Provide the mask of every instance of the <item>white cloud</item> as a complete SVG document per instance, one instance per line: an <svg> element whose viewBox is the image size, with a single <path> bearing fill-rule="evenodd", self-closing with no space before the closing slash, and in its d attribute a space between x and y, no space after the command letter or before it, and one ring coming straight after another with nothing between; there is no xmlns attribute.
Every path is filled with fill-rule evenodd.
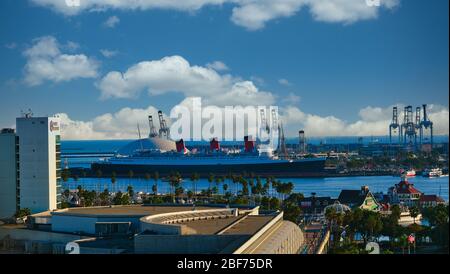
<svg viewBox="0 0 450 274"><path fill-rule="evenodd" d="M360 111L360 120L350 123L333 116L321 116L306 113L295 107L280 108L280 117L283 122L287 137L296 137L299 129L305 129L307 136L383 136L387 135L392 112L392 107L383 108L373 107L369 107L365 108ZM149 131L147 118L149 114L157 118L157 108L150 106L146 108L124 108L114 113L105 113L87 121L74 120L65 113L56 114L61 118L62 126L62 138L66 140L99 139L136 139L138 135L137 130L137 123L139 123L142 137L148 136ZM435 135L449 135L449 130L448 122L449 112L448 107L437 105L431 105L428 107L430 119L434 122ZM192 98L186 98L179 105L187 106L191 110ZM166 114L164 115L169 125L172 123ZM379 119L375 119L371 114L375 115L380 114ZM160 126L155 120L155 127ZM207 105L204 101L203 108ZM398 109L402 109L401 104Z"/></svg>
<svg viewBox="0 0 450 274"><path fill-rule="evenodd" d="M116 16L112 16L108 18L103 24L104 26L109 28L113 28L120 23L120 18L119 18Z"/></svg>
<svg viewBox="0 0 450 274"><path fill-rule="evenodd" d="M279 79L278 82L280 84L284 86L290 86L292 85L287 79L281 78L283 79Z"/></svg>
<svg viewBox="0 0 450 274"><path fill-rule="evenodd" d="M87 121L74 120L65 113L55 114L61 118L62 130L62 138L66 140L89 140L112 139L137 139L138 135L137 128L137 124L139 123L142 137L148 136L149 131L147 118L149 114L157 117L158 110L151 106L144 109L136 108L124 108L114 113L106 113ZM156 126L160 125L155 120Z"/></svg>
<svg viewBox="0 0 450 274"><path fill-rule="evenodd" d="M67 81L79 78L94 78L97 76L98 62L90 58L83 54L78 54L72 55L61 53L61 48L76 48L75 43L70 43L65 46L61 46L55 38L51 36L46 36L32 40L34 45L25 50L23 54L27 58L27 62L25 66L25 81L28 85L33 86L39 85L46 81L58 82Z"/></svg>
<svg viewBox="0 0 450 274"><path fill-rule="evenodd" d="M68 41L66 45L64 45L64 49L65 48L70 51L74 51L79 49L80 47L81 46L77 43L72 41Z"/></svg>
<svg viewBox="0 0 450 274"><path fill-rule="evenodd" d="M8 43L4 45L5 48L13 50L11 49L13 49L17 48L17 44L14 42L10 42L12 43Z"/></svg>
<svg viewBox="0 0 450 274"><path fill-rule="evenodd" d="M288 136L296 136L296 132L300 129L304 129L309 136L368 136L372 135L384 136L388 134L388 128L392 118L392 106L386 108L374 107L367 107L359 111L359 115L360 119L355 122L348 122L333 116L322 117L317 115L305 113L296 107L291 106L283 109L281 115L286 126L285 127ZM449 135L449 108L437 105L428 105L428 111L430 120L434 123L434 131L435 135ZM403 118L402 111L399 111L399 122L401 123ZM399 104L399 110L403 110L403 105Z"/></svg>
<svg viewBox="0 0 450 274"><path fill-rule="evenodd" d="M208 63L207 62L206 67L212 69L216 70L217 71L227 71L229 70L228 66L224 63L220 61L214 61L216 62Z"/></svg>
<svg viewBox="0 0 450 274"><path fill-rule="evenodd" d="M300 102L301 98L301 97L291 92L291 93L288 94L288 96L283 97L282 101L290 105L298 104Z"/></svg>
<svg viewBox="0 0 450 274"><path fill-rule="evenodd" d="M78 14L84 11L102 11L110 9L121 10L137 10L166 9L190 12L196 11L206 6L229 4L233 6L231 20L237 25L242 26L249 30L255 30L263 28L267 22L280 18L284 18L293 16L299 12L303 7L307 8L315 20L327 22L352 23L361 20L365 20L377 18L380 8L392 9L400 5L400 0L382 0L380 7L368 6L365 0L185 0L181 1L167 0L123 0L119 1L113 0L86 0L81 2L79 7L70 7L61 0L29 0L40 6L48 7L60 13L70 16Z"/></svg>
<svg viewBox="0 0 450 274"><path fill-rule="evenodd" d="M206 104L219 105L217 106L226 105L234 106L237 105L266 105L266 106L274 104L276 98L272 93L263 91L259 91L252 81L241 81L235 83L231 88L231 90L222 94L217 94L206 98Z"/></svg>
<svg viewBox="0 0 450 274"><path fill-rule="evenodd" d="M170 56L158 60L141 62L130 67L127 71L123 73L116 71L108 72L96 85L101 91L101 96L103 99L112 98L137 98L143 90L147 90L150 94L155 95L171 92L179 92L183 94L187 97L202 97L206 102L221 105L232 104L236 102L240 102L240 104L274 104L275 98L271 93L258 90L258 88L251 81L242 81L239 77L234 77L228 74L222 75L210 68L192 65L181 56Z"/></svg>
<svg viewBox="0 0 450 274"><path fill-rule="evenodd" d="M250 79L252 81L258 85L260 86L264 86L266 84L264 79L261 77L255 76L251 76Z"/></svg>
<svg viewBox="0 0 450 274"><path fill-rule="evenodd" d="M107 58L111 58L117 55L118 53L119 52L115 50L101 49L100 52L103 56Z"/></svg>

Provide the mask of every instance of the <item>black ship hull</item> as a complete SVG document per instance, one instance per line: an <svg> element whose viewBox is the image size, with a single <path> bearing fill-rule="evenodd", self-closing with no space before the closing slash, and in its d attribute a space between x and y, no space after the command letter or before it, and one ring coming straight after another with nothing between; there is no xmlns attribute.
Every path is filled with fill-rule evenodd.
<svg viewBox="0 0 450 274"><path fill-rule="evenodd" d="M134 176L143 176L147 174L153 175L156 171L161 176L166 176L174 172L178 172L184 177L188 177L195 173L199 174L200 177L207 177L211 173L217 176L225 176L229 174L252 174L263 177L270 176L285 178L290 177L322 177L327 173L324 169L325 165L325 159L319 159L315 160L300 161L288 162L280 162L257 164L222 165L221 164L211 165L143 165L127 164L95 163L91 164L91 170L95 175L100 169L102 176L111 176L113 172L120 177L125 176L129 176L131 170Z"/></svg>

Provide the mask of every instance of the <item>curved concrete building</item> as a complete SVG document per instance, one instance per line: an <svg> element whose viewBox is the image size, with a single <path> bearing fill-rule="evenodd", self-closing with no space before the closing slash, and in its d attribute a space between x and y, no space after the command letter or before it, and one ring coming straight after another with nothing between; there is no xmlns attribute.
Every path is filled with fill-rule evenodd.
<svg viewBox="0 0 450 274"><path fill-rule="evenodd" d="M304 238L301 230L298 226L291 222L283 220L283 212L272 212L260 214L259 207L191 206L163 205L135 205L131 206L116 206L81 208L72 208L32 215L29 224L30 232L27 237L19 240L26 241L32 241L33 233L37 231L42 234L41 239L47 237L50 245L64 246L67 242L52 242L52 239L62 238L57 235L70 235L81 237L74 242L80 246L81 253L126 253L149 254L296 254L300 253L304 244ZM20 230L20 235L24 235L24 230Z"/></svg>

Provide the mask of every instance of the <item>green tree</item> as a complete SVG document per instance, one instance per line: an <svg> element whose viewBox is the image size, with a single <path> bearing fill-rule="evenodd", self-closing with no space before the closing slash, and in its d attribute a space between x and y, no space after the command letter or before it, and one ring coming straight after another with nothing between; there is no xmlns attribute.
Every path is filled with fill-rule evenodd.
<svg viewBox="0 0 450 274"><path fill-rule="evenodd" d="M129 205L130 201L129 203L130 198L128 194L125 194L120 191L118 191L114 197L112 202L113 202L114 205Z"/></svg>
<svg viewBox="0 0 450 274"><path fill-rule="evenodd" d="M158 182L160 175L159 177L159 172L157 171L155 171L153 175L154 180L155 184L154 183L155 187L154 193L157 194L158 188Z"/></svg>
<svg viewBox="0 0 450 274"><path fill-rule="evenodd" d="M223 184L222 186L223 190L223 194L225 195L225 193L228 189L228 184Z"/></svg>
<svg viewBox="0 0 450 274"><path fill-rule="evenodd" d="M108 189L106 189L101 193L99 194L99 198L101 202L101 205L109 205L110 203L110 197Z"/></svg>
<svg viewBox="0 0 450 274"><path fill-rule="evenodd" d="M128 173L129 181L129 185L133 184L132 183L132 180L134 176L134 171L133 170L129 170Z"/></svg>
<svg viewBox="0 0 450 274"><path fill-rule="evenodd" d="M208 191L209 195L212 191L211 191L212 189L212 185L211 185L214 180L215 177L213 173L210 173L208 177L208 179L209 187L208 187L210 191Z"/></svg>
<svg viewBox="0 0 450 274"><path fill-rule="evenodd" d="M111 181L113 192L115 191L115 185L117 181L116 174L117 173L113 171L111 174Z"/></svg>
<svg viewBox="0 0 450 274"><path fill-rule="evenodd" d="M280 201L280 200L275 197L271 197L270 200L269 205L269 209L273 210L277 210L280 209L281 202Z"/></svg>
<svg viewBox="0 0 450 274"><path fill-rule="evenodd" d="M103 174L102 170L98 169L96 171L96 176L98 180L97 189L98 193L100 190L101 179L103 175Z"/></svg>
<svg viewBox="0 0 450 274"><path fill-rule="evenodd" d="M420 211L418 207L416 206L414 206L409 209L411 217L413 218L413 222L416 223L415 219L417 218L420 213Z"/></svg>
<svg viewBox="0 0 450 274"><path fill-rule="evenodd" d="M283 203L283 211L284 213L283 218L286 220L288 220L297 224L298 224L298 221L301 214L301 210L298 204L292 203L293 202Z"/></svg>
<svg viewBox="0 0 450 274"><path fill-rule="evenodd" d="M175 190L178 188L181 181L182 180L181 177L180 173L176 172L177 173L172 173L169 177L168 184L169 182L170 188L170 194L172 198L172 203L175 203Z"/></svg>
<svg viewBox="0 0 450 274"><path fill-rule="evenodd" d="M151 176L150 173L146 173L145 172L144 177L146 184L146 193L149 193L149 181L151 180Z"/></svg>
<svg viewBox="0 0 450 274"><path fill-rule="evenodd" d="M15 215L16 218L21 218L31 215L31 210L28 208L22 208L18 210Z"/></svg>
<svg viewBox="0 0 450 274"><path fill-rule="evenodd" d="M200 177L198 173L195 173L191 174L191 175L190 179L193 185L193 187L192 191L194 196L194 200L196 199L197 187L197 181L198 181Z"/></svg>
<svg viewBox="0 0 450 274"><path fill-rule="evenodd" d="M127 192L130 199L131 200L133 200L134 194L134 190L132 186L130 184L127 188Z"/></svg>

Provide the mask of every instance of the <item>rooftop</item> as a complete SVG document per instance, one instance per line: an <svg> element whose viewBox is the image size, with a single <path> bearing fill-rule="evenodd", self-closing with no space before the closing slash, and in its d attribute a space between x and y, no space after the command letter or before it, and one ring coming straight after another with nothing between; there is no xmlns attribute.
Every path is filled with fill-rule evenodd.
<svg viewBox="0 0 450 274"><path fill-rule="evenodd" d="M410 183L405 179L400 182L400 183L395 185L395 186L397 193L402 194L420 194L421 192L415 188L413 184Z"/></svg>
<svg viewBox="0 0 450 274"><path fill-rule="evenodd" d="M102 216L112 216L116 217L121 216L133 216L140 217L159 214L175 212L192 210L194 208L191 206L163 206L165 205L157 206L132 205L130 206L110 206L103 207L71 208L55 211L50 214L54 215L77 216L97 217ZM212 209L219 209L219 207L208 207L196 206L195 210Z"/></svg>
<svg viewBox="0 0 450 274"><path fill-rule="evenodd" d="M254 234L270 221L276 216L273 215L259 215L255 216L248 216L245 218L240 219L238 222L222 233L222 235L250 235Z"/></svg>

